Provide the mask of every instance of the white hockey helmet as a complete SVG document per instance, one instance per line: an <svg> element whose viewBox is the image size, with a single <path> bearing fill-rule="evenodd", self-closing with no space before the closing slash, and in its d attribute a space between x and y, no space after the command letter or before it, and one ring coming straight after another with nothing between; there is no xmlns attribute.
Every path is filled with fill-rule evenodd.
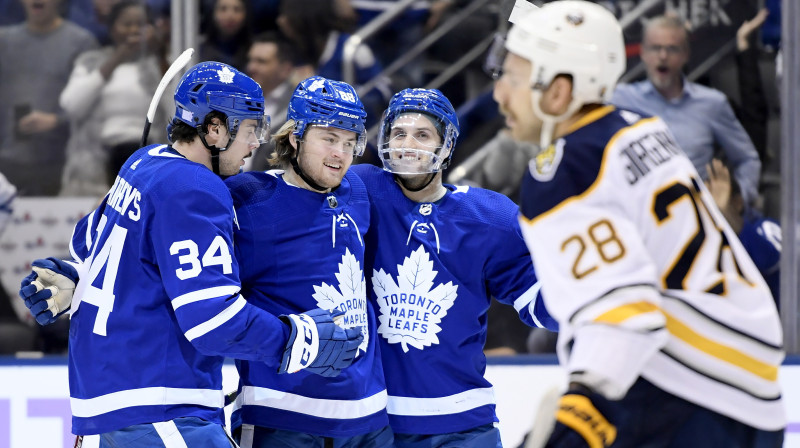
<svg viewBox="0 0 800 448"><path fill-rule="evenodd" d="M619 77L625 72L626 60L624 41L621 26L613 14L601 5L581 0L557 0L529 10L512 17L513 25L508 34L505 46L508 51L532 62L531 82L534 89L534 110L544 121L560 121L570 116L585 104L602 103L609 100ZM550 116L541 111L539 105L540 91L547 88L556 76L561 74L571 75L573 84L572 101L566 113L558 117Z"/></svg>

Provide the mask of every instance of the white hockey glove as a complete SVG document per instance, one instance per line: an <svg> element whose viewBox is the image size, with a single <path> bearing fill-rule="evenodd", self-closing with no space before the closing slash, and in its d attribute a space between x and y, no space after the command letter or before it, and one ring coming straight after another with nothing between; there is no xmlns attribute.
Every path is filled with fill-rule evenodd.
<svg viewBox="0 0 800 448"><path fill-rule="evenodd" d="M336 324L336 318L345 313L340 311L334 314L322 309L315 309L302 314L280 315L281 320L290 325L291 331L278 373L293 373L303 369L308 372L327 377L335 377L345 368L352 364L363 338L361 327L356 327L345 329Z"/></svg>
<svg viewBox="0 0 800 448"><path fill-rule="evenodd" d="M33 272L22 280L19 294L39 324L44 325L52 323L70 308L75 287L78 280L78 274L74 267L65 261L50 257L46 259L37 259L32 264Z"/></svg>

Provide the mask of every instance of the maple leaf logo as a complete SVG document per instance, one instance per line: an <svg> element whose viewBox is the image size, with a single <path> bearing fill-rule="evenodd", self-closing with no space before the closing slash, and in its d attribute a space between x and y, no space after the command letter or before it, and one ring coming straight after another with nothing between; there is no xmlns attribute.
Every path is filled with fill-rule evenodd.
<svg viewBox="0 0 800 448"><path fill-rule="evenodd" d="M433 287L437 271L433 271L433 263L422 245L405 258L403 264L397 266L398 270L397 282L382 270L373 272L373 287L379 306L379 324L378 332L390 343L400 343L404 352L409 352L409 345L421 350L428 346L439 343L438 334L441 330L439 324L457 297L457 286L450 282Z"/></svg>
<svg viewBox="0 0 800 448"><path fill-rule="evenodd" d="M359 345L359 353L366 350L369 340L368 323L367 319L365 278L360 263L348 248L345 253L342 257L342 261L338 265L338 271L335 275L338 283L338 288L323 282L321 286L314 285L314 293L312 297L316 300L318 307L331 311L337 309L345 312L342 325L345 329L360 326L365 340Z"/></svg>
<svg viewBox="0 0 800 448"><path fill-rule="evenodd" d="M221 70L217 70L217 73L219 77L220 82L228 84L233 82L233 80L235 73L232 71L226 66Z"/></svg>

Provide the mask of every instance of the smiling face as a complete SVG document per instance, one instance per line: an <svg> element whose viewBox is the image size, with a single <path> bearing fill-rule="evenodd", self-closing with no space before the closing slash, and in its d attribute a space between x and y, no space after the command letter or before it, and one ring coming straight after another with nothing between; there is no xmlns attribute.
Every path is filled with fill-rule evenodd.
<svg viewBox="0 0 800 448"><path fill-rule="evenodd" d="M306 129L302 142L298 141L293 134L290 138L291 143L296 149L300 145L298 150L297 161L299 167L308 177L320 186L326 188L333 188L339 185L353 161L358 136L355 132L342 130L337 128L312 125Z"/></svg>
<svg viewBox="0 0 800 448"><path fill-rule="evenodd" d="M689 52L686 30L671 26L653 25L645 30L642 46L641 58L646 68L648 78L659 92L671 94L682 87L682 70L689 58Z"/></svg>
<svg viewBox="0 0 800 448"><path fill-rule="evenodd" d="M515 140L538 143L541 131L542 121L534 114L532 104L531 72L532 68L531 62L513 53L508 53L504 61L502 75L495 83L493 97L498 104L500 112L506 117L506 124Z"/></svg>

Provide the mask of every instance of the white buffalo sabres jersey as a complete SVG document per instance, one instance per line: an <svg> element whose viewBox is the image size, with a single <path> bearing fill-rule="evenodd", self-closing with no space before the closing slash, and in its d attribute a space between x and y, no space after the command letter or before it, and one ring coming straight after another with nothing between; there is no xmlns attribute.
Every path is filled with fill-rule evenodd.
<svg viewBox="0 0 800 448"><path fill-rule="evenodd" d="M517 309L522 320L529 325L554 327L555 323L544 310L532 264L518 226L516 205L506 197L494 192L476 188L447 186L446 196L434 203L417 203L405 197L391 174L371 165L358 165L351 168L367 185L372 205L372 225L367 238L367 270L371 277L369 287L378 315L378 334L389 396L388 409L393 432L407 434L440 434L462 431L497 421L492 385L484 378L486 360L483 351L487 329L487 312L492 297Z"/></svg>
<svg viewBox="0 0 800 448"><path fill-rule="evenodd" d="M111 189L98 208L77 223L69 248L81 274L72 302L69 345L69 380L74 434L103 433L136 424L163 421L191 415L223 424L223 400L221 369L224 355L242 357L279 366L286 337L286 326L279 319L247 303L239 293L239 271L232 244L234 215L231 196L222 180L206 167L188 160L169 147L162 145L142 148L127 160Z"/></svg>
<svg viewBox="0 0 800 448"><path fill-rule="evenodd" d="M343 326L349 328L360 326L364 337L355 361L333 379L302 371L290 374L278 374L276 367L257 362L238 362L240 389L232 419L234 428L242 423L332 437L346 437L368 433L387 426L385 381L375 340L375 317L372 305L367 302L364 272L364 235L370 227L369 203L365 187L358 177L347 173L339 187L327 195L286 184L281 171L243 173L226 180L234 200L239 226L235 232L236 253L239 260L243 291L252 303L276 315L299 313L316 308L345 311Z"/></svg>
<svg viewBox="0 0 800 448"><path fill-rule="evenodd" d="M612 399L622 398L639 375L668 392L743 423L765 430L777 430L786 425L777 372L783 359L781 323L767 285L716 206L691 163L677 144L663 121L606 106L587 114L565 135L531 161L522 186L521 226L539 275L547 307L560 324L559 357L573 378L595 387Z"/></svg>

